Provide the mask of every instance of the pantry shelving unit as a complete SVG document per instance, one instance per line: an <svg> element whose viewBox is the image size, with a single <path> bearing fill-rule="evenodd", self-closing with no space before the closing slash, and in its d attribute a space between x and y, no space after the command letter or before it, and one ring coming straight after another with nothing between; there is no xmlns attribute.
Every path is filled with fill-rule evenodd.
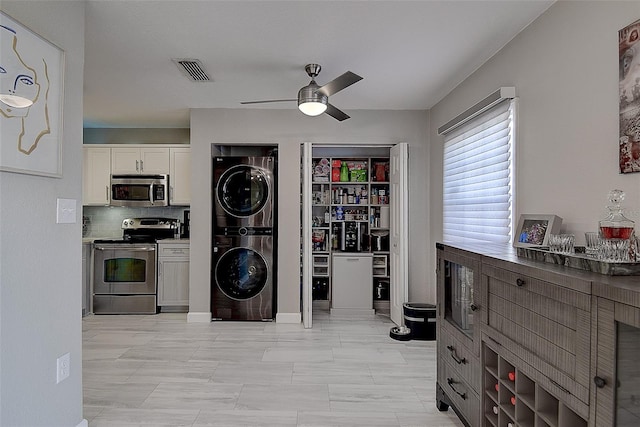
<svg viewBox="0 0 640 427"><path fill-rule="evenodd" d="M347 221L355 221L361 224L363 238L358 252L373 253L373 269L371 273L371 296L374 300L374 309L388 311L389 307L389 257L388 244L381 250L374 250L365 236L378 233L385 236L388 243L389 225L389 157L371 157L363 156L353 157L342 156L338 157L314 157L312 161L313 170L312 175L312 292L314 301L331 303L331 259L333 254L341 252L339 227ZM386 290L382 292L376 289L386 285ZM348 168L346 175L344 167Z"/></svg>

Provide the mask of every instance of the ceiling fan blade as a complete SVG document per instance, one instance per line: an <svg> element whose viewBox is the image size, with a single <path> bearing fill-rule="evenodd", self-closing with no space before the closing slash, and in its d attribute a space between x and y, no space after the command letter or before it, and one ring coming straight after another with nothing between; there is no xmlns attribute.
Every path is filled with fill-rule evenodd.
<svg viewBox="0 0 640 427"><path fill-rule="evenodd" d="M297 101L297 99L281 99L277 100L267 100L255 101L251 101L239 102L244 105L248 104L252 104L269 103L284 102Z"/></svg>
<svg viewBox="0 0 640 427"><path fill-rule="evenodd" d="M350 118L347 114L332 105L328 103L327 104L327 108L325 112L327 114L339 121L343 121Z"/></svg>
<svg viewBox="0 0 640 427"><path fill-rule="evenodd" d="M317 91L327 96L330 96L361 80L364 78L353 73L348 71L337 78L319 88Z"/></svg>

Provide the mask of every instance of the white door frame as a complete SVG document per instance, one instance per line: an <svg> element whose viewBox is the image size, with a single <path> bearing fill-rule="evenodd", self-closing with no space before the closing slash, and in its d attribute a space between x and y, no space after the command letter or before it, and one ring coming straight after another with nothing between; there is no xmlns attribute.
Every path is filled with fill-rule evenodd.
<svg viewBox="0 0 640 427"><path fill-rule="evenodd" d="M408 184L408 143L400 143L390 147L391 202L390 223L390 299L391 319L398 325L402 324L403 314L402 307L408 296ZM312 313L313 309L312 292L312 247L311 243L312 221L312 169L313 147L347 147L347 144L327 144L304 142L302 146L302 203L302 226L301 230L302 234L302 312L303 324L305 328L312 328ZM377 148L386 144L361 144L353 143L353 147L362 148L369 146ZM393 174L394 167L396 171L397 187L394 189Z"/></svg>
<svg viewBox="0 0 640 427"><path fill-rule="evenodd" d="M390 274L390 319L399 326L404 324L403 305L407 301L408 295L408 179L408 143L400 143L391 147L390 154Z"/></svg>
<svg viewBox="0 0 640 427"><path fill-rule="evenodd" d="M312 311L313 307L312 298L312 246L309 240L312 232L312 177L311 173L312 163L312 143L306 141L302 146L302 231L302 310L302 315L304 328L312 328Z"/></svg>

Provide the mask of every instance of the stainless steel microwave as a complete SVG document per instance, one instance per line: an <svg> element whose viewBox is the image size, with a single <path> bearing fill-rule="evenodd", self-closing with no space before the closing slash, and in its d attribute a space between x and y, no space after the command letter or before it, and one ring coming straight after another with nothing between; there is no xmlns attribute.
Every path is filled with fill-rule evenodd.
<svg viewBox="0 0 640 427"><path fill-rule="evenodd" d="M111 206L118 206L143 207L169 206L169 175L111 175Z"/></svg>

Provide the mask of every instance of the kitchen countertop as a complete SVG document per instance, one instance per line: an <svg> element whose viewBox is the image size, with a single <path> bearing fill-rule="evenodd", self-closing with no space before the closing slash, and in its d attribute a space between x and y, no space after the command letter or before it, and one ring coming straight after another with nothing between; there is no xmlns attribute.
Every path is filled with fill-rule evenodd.
<svg viewBox="0 0 640 427"><path fill-rule="evenodd" d="M99 237L83 237L82 240L83 243L92 243L96 240L107 240L112 239L114 240L118 238L116 237L101 237L97 236Z"/></svg>
<svg viewBox="0 0 640 427"><path fill-rule="evenodd" d="M157 242L160 243L184 243L188 244L190 241L190 239L188 238L170 238L166 239L163 239Z"/></svg>
<svg viewBox="0 0 640 427"><path fill-rule="evenodd" d="M92 243L96 240L117 240L120 238L116 237L83 237L82 239L82 243ZM187 238L180 238L176 239L174 238L171 238L167 239L163 239L162 242L169 243L189 243L191 239Z"/></svg>

